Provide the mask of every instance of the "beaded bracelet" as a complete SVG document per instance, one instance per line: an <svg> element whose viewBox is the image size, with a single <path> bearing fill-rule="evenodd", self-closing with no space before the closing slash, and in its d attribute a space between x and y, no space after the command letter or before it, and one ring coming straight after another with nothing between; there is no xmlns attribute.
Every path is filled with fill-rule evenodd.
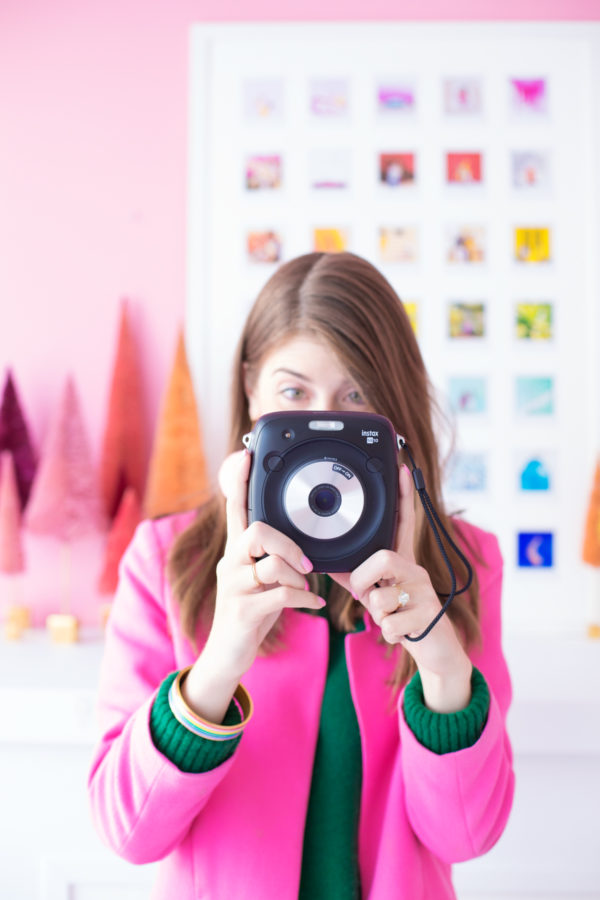
<svg viewBox="0 0 600 900"><path fill-rule="evenodd" d="M253 704L250 695L242 685L238 685L234 694L234 699L239 708L243 718L239 724L231 726L219 725L209 722L193 712L184 700L181 690L181 685L191 668L190 666L180 671L172 683L168 695L168 700L171 711L177 720L188 730L204 738L215 741L221 741L239 737L252 716L253 712Z"/></svg>

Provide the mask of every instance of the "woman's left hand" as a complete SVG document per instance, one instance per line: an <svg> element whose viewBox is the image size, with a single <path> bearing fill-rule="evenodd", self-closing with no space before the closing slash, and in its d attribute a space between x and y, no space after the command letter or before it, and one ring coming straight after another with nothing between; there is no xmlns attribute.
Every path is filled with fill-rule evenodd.
<svg viewBox="0 0 600 900"><path fill-rule="evenodd" d="M394 550L377 551L350 574L331 574L332 578L345 587L364 605L388 642L399 643L413 656L421 676L426 706L435 711L446 713L464 708L470 701L470 682L472 665L448 616L444 614L425 638L417 642L406 641L405 636L419 636L439 612L441 605L427 571L416 562L414 552L415 526L416 520L414 490L411 474L406 466L401 466L399 477L399 519Z"/></svg>

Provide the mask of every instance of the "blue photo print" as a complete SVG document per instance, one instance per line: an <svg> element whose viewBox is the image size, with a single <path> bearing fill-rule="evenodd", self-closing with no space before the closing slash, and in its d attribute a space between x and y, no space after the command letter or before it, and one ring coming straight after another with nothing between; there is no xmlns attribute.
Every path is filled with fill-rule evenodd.
<svg viewBox="0 0 600 900"><path fill-rule="evenodd" d="M486 454L479 452L457 452L453 457L449 471L448 486L451 491L468 492L481 492L487 489L487 477Z"/></svg>
<svg viewBox="0 0 600 900"><path fill-rule="evenodd" d="M519 486L522 491L550 491L552 486L551 470L546 460L541 457L535 456L531 456L524 460L519 471Z"/></svg>
<svg viewBox="0 0 600 900"><path fill-rule="evenodd" d="M554 381L552 377L546 376L518 376L516 380L516 410L519 415L526 416L551 415L555 412L554 393Z"/></svg>
<svg viewBox="0 0 600 900"><path fill-rule="evenodd" d="M554 564L553 558L554 554L553 540L554 536L552 532L518 532L518 566L521 568L551 568Z"/></svg>
<svg viewBox="0 0 600 900"><path fill-rule="evenodd" d="M449 400L452 411L458 414L473 415L483 414L486 410L486 378L477 376L451 376L448 382Z"/></svg>

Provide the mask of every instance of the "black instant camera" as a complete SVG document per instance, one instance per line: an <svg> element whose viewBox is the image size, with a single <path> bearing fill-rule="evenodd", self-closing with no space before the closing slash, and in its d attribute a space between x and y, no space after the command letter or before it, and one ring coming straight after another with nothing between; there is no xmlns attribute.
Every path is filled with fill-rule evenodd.
<svg viewBox="0 0 600 900"><path fill-rule="evenodd" d="M244 443L253 456L248 489L248 522L263 521L292 538L310 559L316 572L345 572L353 570L378 549L390 549L393 545L397 518L399 438L387 418L375 414L355 412L322 412L305 411L271 413L260 418L251 433L244 436Z"/></svg>

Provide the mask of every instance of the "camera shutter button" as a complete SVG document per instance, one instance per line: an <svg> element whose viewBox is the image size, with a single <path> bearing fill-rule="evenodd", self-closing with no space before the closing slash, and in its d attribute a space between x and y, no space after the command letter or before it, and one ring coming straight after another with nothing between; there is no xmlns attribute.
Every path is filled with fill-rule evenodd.
<svg viewBox="0 0 600 900"><path fill-rule="evenodd" d="M275 472L279 471L283 468L284 462L283 458L276 453L271 453L265 458L264 463L265 467L267 471Z"/></svg>
<svg viewBox="0 0 600 900"><path fill-rule="evenodd" d="M377 473L381 471L383 467L383 463L382 460L376 457L367 459L366 466L367 471L374 473Z"/></svg>

